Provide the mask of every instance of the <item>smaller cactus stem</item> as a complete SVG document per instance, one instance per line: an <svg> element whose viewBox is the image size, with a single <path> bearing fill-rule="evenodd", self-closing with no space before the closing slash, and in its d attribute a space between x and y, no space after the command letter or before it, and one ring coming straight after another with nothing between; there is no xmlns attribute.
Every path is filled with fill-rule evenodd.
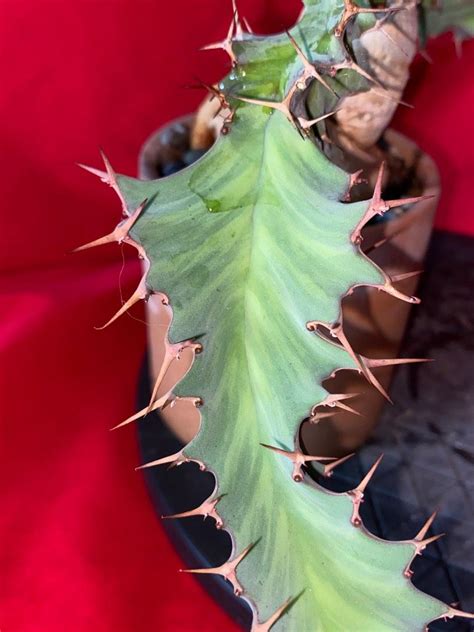
<svg viewBox="0 0 474 632"><path fill-rule="evenodd" d="M232 584L235 596L240 596L243 594L244 590L237 577L236 571L237 567L256 544L251 544L244 549L238 556L220 566L211 568L185 569L181 569L180 572L199 574L219 574Z"/></svg>
<svg viewBox="0 0 474 632"><path fill-rule="evenodd" d="M208 516L215 520L215 525L217 529L221 529L224 525L222 518L218 514L216 507L222 496L221 494L219 497L213 499L209 499L205 501L197 508L187 511L170 515L162 516L162 519L178 519L196 516L203 516L205 520Z"/></svg>
<svg viewBox="0 0 474 632"><path fill-rule="evenodd" d="M297 449L294 451L288 451L262 443L259 445L290 459L294 463L292 477L295 482L302 482L304 478L303 467L306 463L318 461L319 462L331 461L336 460L336 457L327 457L306 455Z"/></svg>
<svg viewBox="0 0 474 632"><path fill-rule="evenodd" d="M347 493L351 498L353 505L353 510L351 518L351 523L358 528L362 523L360 515L360 506L364 499L364 493L368 485L380 463L383 457L382 453L378 458L357 487Z"/></svg>

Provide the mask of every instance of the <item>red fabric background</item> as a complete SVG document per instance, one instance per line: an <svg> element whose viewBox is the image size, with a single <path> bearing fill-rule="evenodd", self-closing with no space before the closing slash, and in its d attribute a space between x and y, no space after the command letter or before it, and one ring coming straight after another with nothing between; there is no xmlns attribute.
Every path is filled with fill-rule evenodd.
<svg viewBox="0 0 474 632"><path fill-rule="evenodd" d="M109 189L74 166L75 160L98 166L98 146L102 144L118 171L133 174L139 145L155 127L194 108L203 94L183 87L196 76L212 82L226 66L220 53L198 53L198 47L224 34L232 12L221 0L183 0L165 5L158 0L3 0L0 4L0 121L2 192L0 268L1 351L0 538L0 629L5 632L136 632L140 630L191 631L235 630L234 626L190 576L176 573L180 563L151 507L140 475L133 471L138 459L133 427L113 434L107 430L133 410L136 373L144 347L144 326L127 316L104 332L94 331L119 307L120 250L112 247L73 256L67 254L72 248L109 231L119 218L119 205ZM464 45L463 62L456 59L449 36L429 47L435 64L417 61L408 97L417 109L400 111L396 122L439 161L445 187L437 226L474 234L471 196L473 120L471 115L473 88L467 81L474 62L474 43ZM255 27L276 29L291 23L299 11L298 1L242 0L242 9ZM137 278L138 266L131 252L132 256L121 281L124 293L130 293Z"/></svg>

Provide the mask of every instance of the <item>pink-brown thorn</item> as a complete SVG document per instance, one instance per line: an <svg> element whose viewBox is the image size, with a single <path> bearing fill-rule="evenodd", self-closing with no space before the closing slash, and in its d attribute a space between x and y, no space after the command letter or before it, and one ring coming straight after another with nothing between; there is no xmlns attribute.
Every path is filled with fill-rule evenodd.
<svg viewBox="0 0 474 632"><path fill-rule="evenodd" d="M318 333L318 326L323 325L328 329L331 336L339 341L341 345L352 358L356 364L358 371L364 375L368 382L374 386L389 403L393 403L390 397L383 387L370 370L363 357L356 353L352 348L344 332L342 321L334 325L330 325L317 321L310 321L307 325L308 330Z"/></svg>
<svg viewBox="0 0 474 632"><path fill-rule="evenodd" d="M331 477L335 468L336 468L351 458L356 454L354 452L340 458L333 462L323 466L323 473L322 471L323 476L327 478Z"/></svg>
<svg viewBox="0 0 474 632"><path fill-rule="evenodd" d="M236 66L238 62L237 58L233 50L233 41L242 39L243 31L238 11L235 0L232 0L233 12L231 23L226 36L224 40L206 45L201 48L201 50L224 50L231 60L232 66Z"/></svg>
<svg viewBox="0 0 474 632"><path fill-rule="evenodd" d="M182 450L174 454L160 458L150 462L144 464L135 468L137 471L161 465L178 466L184 463L189 463L190 459L184 455Z"/></svg>
<svg viewBox="0 0 474 632"><path fill-rule="evenodd" d="M201 471L205 471L207 469L205 464L201 461L197 459L187 457L182 450L174 454L164 457L155 460L144 464L135 468L136 471L162 465L168 464L168 469L179 466L185 463L189 463L191 462L196 463Z"/></svg>
<svg viewBox="0 0 474 632"><path fill-rule="evenodd" d="M288 598L265 622L259 623L256 617L252 625L251 632L269 632L275 623L283 616L293 600L292 598Z"/></svg>
<svg viewBox="0 0 474 632"><path fill-rule="evenodd" d="M383 457L382 453L378 458L357 487L347 493L351 498L353 505L353 509L351 519L351 523L358 528L362 523L360 515L360 506L364 499L364 493L368 484L373 476Z"/></svg>
<svg viewBox="0 0 474 632"><path fill-rule="evenodd" d="M289 31L287 31L287 35L292 45L303 65L303 74L297 79L297 83L300 82L299 89L304 89L306 86L306 81L311 78L315 79L336 97L337 95L335 92L323 78L314 65L305 55Z"/></svg>
<svg viewBox="0 0 474 632"><path fill-rule="evenodd" d="M407 579L411 579L413 575L413 572L410 567L414 559L417 555L421 555L425 548L430 544L438 540L445 535L444 533L438 534L427 538L426 535L433 523L437 515L437 511L434 511L426 521L418 533L413 539L408 541L415 546L415 551L409 563L405 569L403 574Z"/></svg>
<svg viewBox="0 0 474 632"><path fill-rule="evenodd" d="M235 596L240 596L243 594L244 590L237 577L236 571L237 567L240 563L251 550L255 544L251 544L244 549L239 555L232 560L226 562L220 566L211 568L189 569L181 569L181 572L197 574L216 574L220 575L230 582L232 584Z"/></svg>
<svg viewBox="0 0 474 632"><path fill-rule="evenodd" d="M293 468L292 477L295 482L302 482L304 478L303 470L302 468L306 463L318 461L320 462L336 460L336 457L327 457L306 455L299 450L291 451L284 450L267 444L261 443L260 445L289 459L294 463Z"/></svg>
<svg viewBox="0 0 474 632"><path fill-rule="evenodd" d="M217 512L216 507L222 496L213 499L209 499L205 501L198 507L194 509L171 515L162 516L163 519L177 519L196 516L203 516L205 520L208 516L215 520L215 525L217 529L221 529L223 526L223 521Z"/></svg>
<svg viewBox="0 0 474 632"><path fill-rule="evenodd" d="M121 203L123 214L125 217L130 215L126 201L122 194L118 184L116 174L112 167L110 162L102 149L101 148L100 153L106 169L105 172L83 164L78 163L78 166L101 179L105 183L109 185L115 192L119 198Z"/></svg>
<svg viewBox="0 0 474 632"><path fill-rule="evenodd" d="M343 13L334 31L336 37L341 38L343 35L348 24L351 20L353 18L359 14L368 13L393 13L400 9L396 8L366 8L360 7L353 2L353 0L344 0L344 8Z"/></svg>
<svg viewBox="0 0 474 632"><path fill-rule="evenodd" d="M148 406L139 411L111 429L111 430L115 430L131 423L137 420L151 412L157 410L161 410L167 407L173 408L178 401L190 401L196 408L202 405L202 400L198 397L176 397L169 392L156 400L151 407Z"/></svg>
<svg viewBox="0 0 474 632"><path fill-rule="evenodd" d="M343 201L350 202L352 189L356 186L367 181L366 179L362 177L363 169L361 169L349 175L350 176L348 189L343 198Z"/></svg>
<svg viewBox="0 0 474 632"><path fill-rule="evenodd" d="M390 209L415 203L423 200L432 198L432 195L407 198L399 200L394 200L386 201L382 199L382 188L385 169L385 162L382 162L380 166L373 194L372 198L366 211L362 218L356 226L351 235L351 241L355 244L360 244L362 240L361 230L371 219L377 215L381 216Z"/></svg>
<svg viewBox="0 0 474 632"><path fill-rule="evenodd" d="M361 416L359 412L347 405L343 403L343 399L344 400L350 399L360 394L356 393L335 394L330 393L326 396L324 400L314 406L311 411L309 419L310 423L317 423L321 418L318 414L317 408L327 406L333 408L339 408L348 412L350 412L356 415Z"/></svg>

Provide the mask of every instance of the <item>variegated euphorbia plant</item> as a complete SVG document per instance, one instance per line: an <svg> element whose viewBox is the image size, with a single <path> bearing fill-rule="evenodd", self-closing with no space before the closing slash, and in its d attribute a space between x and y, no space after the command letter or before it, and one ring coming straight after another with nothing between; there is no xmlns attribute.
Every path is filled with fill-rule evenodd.
<svg viewBox="0 0 474 632"><path fill-rule="evenodd" d="M233 70L214 90L224 112L219 139L199 161L175 175L148 183L115 174L105 158L106 172L90 168L114 189L121 201L124 218L111 234L82 248L116 241L134 246L145 263L145 272L135 292L110 323L137 301L154 294L172 309L173 317L163 365L150 406L124 423L184 398L200 407L200 433L181 451L143 467L194 462L215 474L215 490L209 499L181 516L208 515L232 538L232 555L221 567L190 570L223 575L253 608L253 630L392 632L420 631L438 617L469 616L417 590L411 583L410 563L437 536L427 537L433 516L410 541L384 541L370 534L360 519L359 507L378 460L355 489L344 493L331 493L306 476L306 464L311 461L327 476L340 461L304 454L298 440L300 425L305 418L318 423L336 408L346 408L350 393L329 394L322 381L340 369L360 371L379 389L372 369L382 363L356 355L345 335L341 314L341 299L358 286L371 286L414 304L418 299L401 294L394 282L361 251L361 229L373 217L417 199L386 200L382 197L383 165L379 171L371 200L351 202L350 191L356 177L340 167L352 146L368 148L377 140L396 106L408 75L408 64L414 53L420 7L406 1L388 7L349 0L306 0L299 21L290 32L263 37L242 29L236 10L227 38L217 45L229 54ZM157 398L158 385L173 360L188 346L197 355L190 370L173 391ZM447 15L423 10L424 26L435 32L447 25L467 24L468 3L453 2ZM396 58L395 82L387 86L384 67ZM381 62L380 45L388 47Z"/></svg>

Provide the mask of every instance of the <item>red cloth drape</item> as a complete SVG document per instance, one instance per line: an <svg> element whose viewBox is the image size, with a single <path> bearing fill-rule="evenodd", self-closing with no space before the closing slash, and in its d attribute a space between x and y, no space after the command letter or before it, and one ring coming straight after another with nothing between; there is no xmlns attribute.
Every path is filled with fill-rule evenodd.
<svg viewBox="0 0 474 632"><path fill-rule="evenodd" d="M198 53L198 47L223 35L231 18L231 8L220 0L165 2L154 0L3 0L0 4L0 159L2 218L0 226L0 344L2 352L0 388L0 490L0 629L4 632L128 632L159 630L165 632L231 630L237 629L190 576L177 573L180 563L151 507L140 475L133 471L138 459L133 427L111 434L108 429L133 411L136 374L144 347L144 325L126 316L103 333L93 330L119 307L120 249L112 247L71 256L70 249L110 230L121 215L112 191L73 165L75 160L98 166L98 145L102 145L118 171L133 174L139 145L155 127L196 107L203 93L183 87L196 77L214 81L226 66L220 53ZM465 44L463 60L457 59L449 36L429 48L435 64L418 61L407 97L417 109L400 111L396 122L438 160L445 185L437 226L474 234L471 196L473 157L472 85L467 80L474 61L474 44ZM298 2L242 0L242 11L259 30L282 28L298 15ZM120 281L125 294L131 293L139 270L133 254L126 252L127 267Z"/></svg>

